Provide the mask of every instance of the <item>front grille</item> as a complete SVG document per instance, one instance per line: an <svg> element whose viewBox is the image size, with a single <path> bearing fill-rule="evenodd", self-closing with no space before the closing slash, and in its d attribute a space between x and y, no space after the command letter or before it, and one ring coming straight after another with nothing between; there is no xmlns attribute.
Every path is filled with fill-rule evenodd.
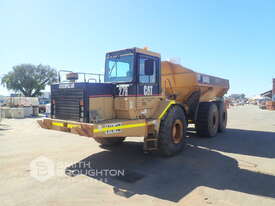
<svg viewBox="0 0 275 206"><path fill-rule="evenodd" d="M52 92L52 98L54 101L54 110L55 118L65 120L80 121L80 103L81 99L83 102L83 90L74 88L72 89L67 88L65 89L59 89Z"/></svg>

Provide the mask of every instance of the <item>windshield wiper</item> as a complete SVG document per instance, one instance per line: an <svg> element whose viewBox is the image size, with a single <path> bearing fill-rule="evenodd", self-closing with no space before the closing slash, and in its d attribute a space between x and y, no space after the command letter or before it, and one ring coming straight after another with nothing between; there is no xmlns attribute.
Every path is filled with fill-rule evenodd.
<svg viewBox="0 0 275 206"><path fill-rule="evenodd" d="M121 57L119 56L118 55L115 59L115 64L114 64L109 72L109 74L111 74L115 66L117 69L117 60Z"/></svg>

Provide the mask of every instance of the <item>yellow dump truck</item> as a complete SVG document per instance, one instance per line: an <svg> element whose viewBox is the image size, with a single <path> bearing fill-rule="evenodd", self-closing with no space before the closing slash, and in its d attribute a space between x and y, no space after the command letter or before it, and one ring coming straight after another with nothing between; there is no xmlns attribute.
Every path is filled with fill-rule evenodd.
<svg viewBox="0 0 275 206"><path fill-rule="evenodd" d="M219 132L225 132L227 120L227 111L224 105L223 96L229 89L229 81L221 78L195 72L180 65L167 61L161 61L160 54L144 49L132 48L106 53L104 82L96 82L94 77L79 83L78 78L78 73L68 72L67 77L67 82L60 82L51 86L51 118L37 121L42 128L74 133L92 138L101 144L109 146L116 145L123 142L126 137L144 137L144 151L157 151L166 156L174 155L183 149L188 124L195 124L196 131L199 136L210 137L214 136Z"/></svg>

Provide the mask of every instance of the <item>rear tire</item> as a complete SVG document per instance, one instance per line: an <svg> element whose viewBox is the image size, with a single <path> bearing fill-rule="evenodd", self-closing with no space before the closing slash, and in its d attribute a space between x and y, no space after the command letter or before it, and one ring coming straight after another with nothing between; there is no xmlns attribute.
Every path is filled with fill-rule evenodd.
<svg viewBox="0 0 275 206"><path fill-rule="evenodd" d="M127 137L108 137L106 138L94 138L96 142L97 142L104 146L112 146L121 144L125 139Z"/></svg>
<svg viewBox="0 0 275 206"><path fill-rule="evenodd" d="M200 103L198 112L197 121L195 126L198 134L199 136L208 137L212 137L216 135L218 130L219 124L219 111L216 104L213 102L203 102L201 103Z"/></svg>
<svg viewBox="0 0 275 206"><path fill-rule="evenodd" d="M172 156L180 152L184 147L185 143L186 129L186 125L185 114L182 108L178 106L172 106L160 124L159 137L159 152L164 156Z"/></svg>
<svg viewBox="0 0 275 206"><path fill-rule="evenodd" d="M225 106L223 101L219 102L217 102L217 104L219 112L219 123L218 132L225 132L227 123L227 110Z"/></svg>

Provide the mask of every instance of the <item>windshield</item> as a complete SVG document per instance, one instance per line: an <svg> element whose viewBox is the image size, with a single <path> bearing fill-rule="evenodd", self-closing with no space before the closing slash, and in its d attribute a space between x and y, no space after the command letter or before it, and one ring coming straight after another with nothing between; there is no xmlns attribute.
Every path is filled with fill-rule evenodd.
<svg viewBox="0 0 275 206"><path fill-rule="evenodd" d="M106 57L105 72L105 82L131 82L133 79L133 55L120 55L116 56Z"/></svg>

